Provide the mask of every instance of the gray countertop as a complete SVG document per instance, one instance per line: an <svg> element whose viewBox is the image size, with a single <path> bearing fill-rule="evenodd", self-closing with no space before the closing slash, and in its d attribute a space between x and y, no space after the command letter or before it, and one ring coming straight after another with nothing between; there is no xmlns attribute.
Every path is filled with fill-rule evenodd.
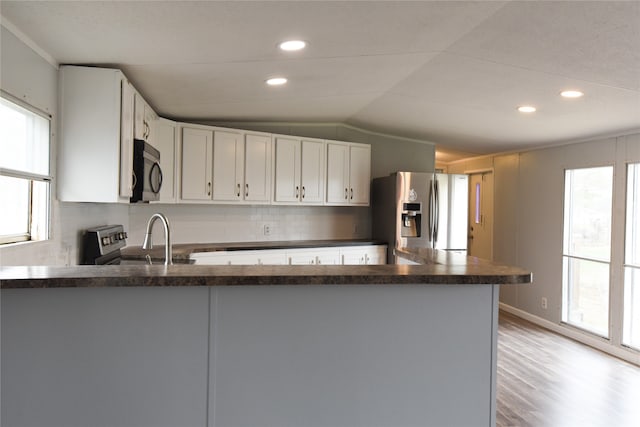
<svg viewBox="0 0 640 427"><path fill-rule="evenodd" d="M156 265L112 266L28 266L0 267L0 284L2 289L23 288L104 287L165 286L231 286L264 285L374 285L413 284L417 285L506 284L524 284L532 282L532 273L524 269L500 264L462 255L427 249L406 249L403 254L423 265L372 265L252 266L206 266L179 264L170 266Z"/></svg>

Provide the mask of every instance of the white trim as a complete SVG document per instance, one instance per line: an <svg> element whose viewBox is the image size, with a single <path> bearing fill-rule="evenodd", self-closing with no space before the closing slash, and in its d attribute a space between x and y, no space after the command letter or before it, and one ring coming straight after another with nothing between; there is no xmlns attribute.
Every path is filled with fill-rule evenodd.
<svg viewBox="0 0 640 427"><path fill-rule="evenodd" d="M552 322L501 302L499 302L499 308L518 317L522 318L542 327L606 353L636 365L640 366L640 352L615 346L611 344L607 340L593 336L581 331L558 324Z"/></svg>
<svg viewBox="0 0 640 427"><path fill-rule="evenodd" d="M493 166L491 167L478 169L470 170L466 170L462 173L469 175L476 174L481 174L494 173L494 168Z"/></svg>
<svg viewBox="0 0 640 427"><path fill-rule="evenodd" d="M57 69L59 68L59 64L53 57L30 38L24 33L15 25L9 21L6 17L0 15L0 24L15 36L22 42L30 48L38 55L46 61Z"/></svg>
<svg viewBox="0 0 640 427"><path fill-rule="evenodd" d="M298 122L276 121L238 121L231 120L227 121L221 120L206 120L200 119L193 122L202 122L213 123L205 126L217 126L221 127L250 125L251 126L278 126L301 127L309 126L320 127L340 127L362 133L401 141L431 145L435 148L436 143L429 141L411 138L373 131L348 124L339 122ZM319 139L332 139L330 138L316 138ZM285 135L289 137L294 135Z"/></svg>

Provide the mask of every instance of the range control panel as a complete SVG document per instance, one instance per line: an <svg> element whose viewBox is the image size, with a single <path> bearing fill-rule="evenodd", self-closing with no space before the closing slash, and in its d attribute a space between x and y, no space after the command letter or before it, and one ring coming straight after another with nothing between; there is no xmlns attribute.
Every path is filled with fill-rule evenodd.
<svg viewBox="0 0 640 427"><path fill-rule="evenodd" d="M86 230L83 240L83 263L92 265L94 260L100 257L117 251L126 245L126 239L128 236L122 225L107 225L103 226L90 228Z"/></svg>

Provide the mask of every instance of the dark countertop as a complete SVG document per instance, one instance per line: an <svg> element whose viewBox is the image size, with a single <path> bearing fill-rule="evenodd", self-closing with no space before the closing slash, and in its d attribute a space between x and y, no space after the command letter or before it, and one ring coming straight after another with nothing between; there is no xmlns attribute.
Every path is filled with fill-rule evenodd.
<svg viewBox="0 0 640 427"><path fill-rule="evenodd" d="M198 243L172 244L173 263L189 263L191 254L199 252L233 251L248 250L289 249L296 249L320 247L366 246L371 245L386 245L386 242L368 239L360 239L356 240L314 240L280 241L246 242L220 243ZM142 249L141 246L128 246L120 250L123 259L128 260L133 260L144 259L148 253L154 262L164 260L164 245L155 245L153 249L149 250Z"/></svg>
<svg viewBox="0 0 640 427"><path fill-rule="evenodd" d="M405 250L409 256L423 259L424 265L404 265L270 266L204 266L179 264L170 266L158 265L112 266L73 266L67 267L45 266L31 266L0 267L0 284L2 289L27 288L99 287L168 286L230 286L253 285L375 285L414 284L419 285L504 284L522 284L531 283L532 274L524 269L504 265L458 254L452 254L427 249Z"/></svg>

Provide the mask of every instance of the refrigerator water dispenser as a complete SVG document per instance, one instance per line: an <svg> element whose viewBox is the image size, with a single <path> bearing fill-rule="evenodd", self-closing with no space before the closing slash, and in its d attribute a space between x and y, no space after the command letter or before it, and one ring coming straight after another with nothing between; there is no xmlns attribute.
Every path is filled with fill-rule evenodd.
<svg viewBox="0 0 640 427"><path fill-rule="evenodd" d="M403 203L403 211L401 215L401 237L421 237L421 221L422 217L421 210L421 203Z"/></svg>

